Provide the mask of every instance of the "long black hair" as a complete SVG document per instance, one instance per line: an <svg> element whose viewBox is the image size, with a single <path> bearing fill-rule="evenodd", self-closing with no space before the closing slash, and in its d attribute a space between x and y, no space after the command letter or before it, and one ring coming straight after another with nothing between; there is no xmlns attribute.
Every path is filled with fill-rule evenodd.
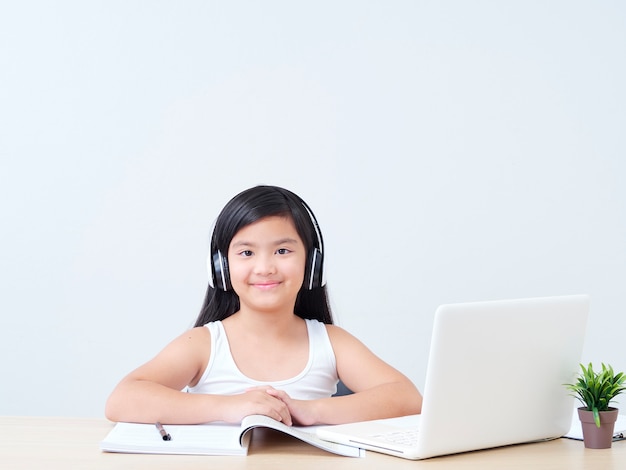
<svg viewBox="0 0 626 470"><path fill-rule="evenodd" d="M311 210L301 198L289 190L274 186L257 186L239 193L226 204L216 220L210 244L210 256L219 251L226 257L232 239L239 230L265 217L272 216L282 216L290 218L293 222L300 237L305 245L307 253L316 248L323 250L321 234ZM224 290L209 283L201 310L194 325L201 326L209 322L223 320L238 311L240 307L239 298L233 290ZM315 319L327 324L332 324L333 320L326 287L322 286L309 289L304 286L300 289L295 303L294 314L305 319Z"/></svg>

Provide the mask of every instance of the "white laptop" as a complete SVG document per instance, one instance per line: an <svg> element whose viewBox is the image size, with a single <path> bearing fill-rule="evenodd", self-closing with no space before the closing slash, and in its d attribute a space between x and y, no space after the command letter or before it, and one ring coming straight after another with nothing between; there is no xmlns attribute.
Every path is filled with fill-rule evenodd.
<svg viewBox="0 0 626 470"><path fill-rule="evenodd" d="M408 417L320 427L317 432L320 438L409 459L418 459L521 443L545 440L561 437L569 431L575 402L563 384L572 382L579 369L589 308L589 297L585 295L566 296L442 305L436 310L425 382L421 415ZM413 434L417 436L411 441L395 443L409 438Z"/></svg>

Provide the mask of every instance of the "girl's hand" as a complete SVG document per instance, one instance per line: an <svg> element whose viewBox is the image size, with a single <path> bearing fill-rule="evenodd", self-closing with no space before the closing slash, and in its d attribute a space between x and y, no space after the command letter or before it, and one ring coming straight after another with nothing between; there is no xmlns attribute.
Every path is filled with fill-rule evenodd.
<svg viewBox="0 0 626 470"><path fill-rule="evenodd" d="M223 421L231 423L240 423L244 417L255 414L268 416L289 426L293 424L291 416L287 404L279 398L272 395L264 390L268 387L259 387L247 390L244 394L228 396L224 396L225 401L221 411Z"/></svg>
<svg viewBox="0 0 626 470"><path fill-rule="evenodd" d="M303 426L318 424L314 413L313 400L298 400L292 399L286 392L274 388L270 386L262 386L249 389L256 391L260 390L270 396L279 400L287 406L293 424Z"/></svg>

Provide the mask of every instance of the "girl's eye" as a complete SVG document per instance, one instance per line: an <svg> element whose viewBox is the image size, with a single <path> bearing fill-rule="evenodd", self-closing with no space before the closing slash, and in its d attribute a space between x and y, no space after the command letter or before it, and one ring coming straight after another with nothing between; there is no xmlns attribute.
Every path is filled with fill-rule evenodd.
<svg viewBox="0 0 626 470"><path fill-rule="evenodd" d="M240 253L241 256L246 257L252 256L252 251L250 250L245 250Z"/></svg>
<svg viewBox="0 0 626 470"><path fill-rule="evenodd" d="M283 255L283 254L287 254L291 251L285 248L281 248L277 250L277 253Z"/></svg>

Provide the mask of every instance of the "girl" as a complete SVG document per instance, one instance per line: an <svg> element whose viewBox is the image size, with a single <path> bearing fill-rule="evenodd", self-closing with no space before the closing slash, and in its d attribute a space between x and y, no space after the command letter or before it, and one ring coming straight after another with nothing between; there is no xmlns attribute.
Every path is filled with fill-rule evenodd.
<svg viewBox="0 0 626 470"><path fill-rule="evenodd" d="M381 360L353 336L333 324L323 276L323 239L314 215L304 201L288 190L272 186L258 186L239 193L223 209L215 223L208 262L210 279L204 303L194 328L177 337L155 357L126 376L113 391L106 404L106 417L113 421L184 424L218 421L238 423L247 415L262 414L291 425L335 424L414 414L421 412L422 396L408 378ZM355 393L334 397L339 379Z"/></svg>

